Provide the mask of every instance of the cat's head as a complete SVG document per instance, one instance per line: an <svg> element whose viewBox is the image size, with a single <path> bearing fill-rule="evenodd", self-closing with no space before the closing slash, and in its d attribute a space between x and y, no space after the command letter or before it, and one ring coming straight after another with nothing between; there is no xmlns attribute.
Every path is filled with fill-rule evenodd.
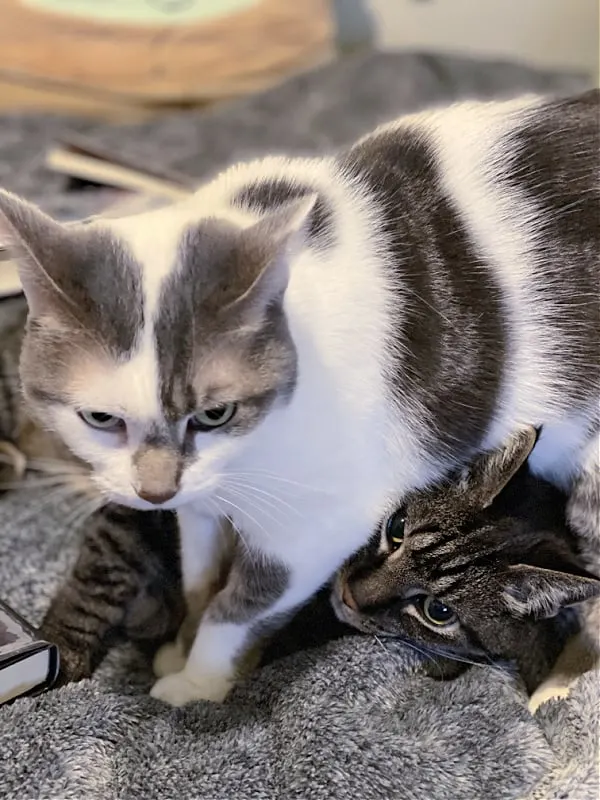
<svg viewBox="0 0 600 800"><path fill-rule="evenodd" d="M564 519L564 497L548 484L532 476L525 463L536 437L532 428L515 436L503 449L480 456L470 468L446 484L408 497L402 507L392 510L368 544L340 572L333 593L333 604L340 619L366 632L401 638L430 657L485 664L497 661L516 661L528 686L532 689L558 653L561 626L558 616L564 608L600 594L600 581L579 564Z"/></svg>
<svg viewBox="0 0 600 800"><path fill-rule="evenodd" d="M315 199L307 196L257 218L241 210L231 212L229 218L199 217L191 202L121 220L98 220L88 225L62 226L31 205L0 191L0 238L11 243L28 303L29 319L20 365L25 398L42 425L58 433L77 456L92 466L93 476L101 491L113 501L144 509L153 504L172 509L194 498L208 496L239 460L268 418L293 397L297 375L297 355L283 308L290 258L302 244L302 234Z"/></svg>

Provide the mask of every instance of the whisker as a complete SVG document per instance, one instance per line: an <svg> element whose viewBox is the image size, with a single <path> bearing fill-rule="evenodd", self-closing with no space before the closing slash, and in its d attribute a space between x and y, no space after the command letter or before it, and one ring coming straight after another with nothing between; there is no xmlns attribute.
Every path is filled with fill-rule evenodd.
<svg viewBox="0 0 600 800"><path fill-rule="evenodd" d="M77 529L105 504L104 501L100 501L100 499L92 500L86 498L75 507L72 513L65 518L64 523L65 527L70 528Z"/></svg>
<svg viewBox="0 0 600 800"><path fill-rule="evenodd" d="M440 655L450 660L455 661L477 667L486 669L490 669L502 675L506 675L506 670L501 667L488 657L490 663L482 663L450 651L440 651L435 655Z"/></svg>
<svg viewBox="0 0 600 800"><path fill-rule="evenodd" d="M250 472L229 472L228 474L234 477L244 477L255 478L257 477L269 479L274 481L307 490L313 492L323 494L332 494L322 487L316 487L297 481L277 475L267 471L258 469Z"/></svg>
<svg viewBox="0 0 600 800"><path fill-rule="evenodd" d="M236 481L234 484L235 487L241 487L251 491L253 495L259 494L276 502L288 509L299 517L304 519L304 515L297 509L289 503L276 495L273 494L252 484L245 482ZM276 505L269 504L272 508L276 508ZM267 502L266 498L263 502Z"/></svg>
<svg viewBox="0 0 600 800"><path fill-rule="evenodd" d="M273 522L278 526L285 526L285 520L278 519L262 506L255 502L259 500L263 502L262 498L253 498L236 487L228 485L230 486L224 486L225 491L229 492L240 498L243 502L247 503L260 514L262 514Z"/></svg>
<svg viewBox="0 0 600 800"><path fill-rule="evenodd" d="M60 485L54 489L44 494L40 503L32 508L28 507L26 513L18 515L12 518L12 523L19 525L24 524L44 511L47 507L55 507L64 503L71 503L81 497L81 491L65 485Z"/></svg>
<svg viewBox="0 0 600 800"><path fill-rule="evenodd" d="M240 541L248 558L254 563L260 560L260 554L255 553L250 547L242 531L232 518L220 508L217 502L214 498L207 497L206 500L210 507L216 510L218 516L226 517L229 521L233 529L239 538Z"/></svg>
<svg viewBox="0 0 600 800"><path fill-rule="evenodd" d="M26 490L35 490L41 488L64 485L63 486L69 485L71 481L65 481L62 476L53 476L55 477L39 478L27 478L21 481L15 481L0 483L0 490L15 490L19 491Z"/></svg>
<svg viewBox="0 0 600 800"><path fill-rule="evenodd" d="M90 468L75 461L65 459L43 458L33 458L27 460L28 467L35 470L51 472L56 470L82 474L89 474Z"/></svg>
<svg viewBox="0 0 600 800"><path fill-rule="evenodd" d="M433 663L440 673L442 675L442 668L438 660L433 653L419 646L412 642L402 638L390 636L389 638L398 642L426 658L428 662ZM374 637L387 653L388 651L383 641L376 634Z"/></svg>
<svg viewBox="0 0 600 800"><path fill-rule="evenodd" d="M231 506L243 515L249 519L262 531L267 539L271 538L269 534L261 523L254 517L235 503L223 497L219 494L215 494L215 498Z"/></svg>

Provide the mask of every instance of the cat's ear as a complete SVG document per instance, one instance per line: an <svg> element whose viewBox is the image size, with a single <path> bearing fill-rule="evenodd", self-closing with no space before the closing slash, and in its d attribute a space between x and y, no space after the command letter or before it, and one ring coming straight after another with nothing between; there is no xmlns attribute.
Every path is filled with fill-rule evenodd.
<svg viewBox="0 0 600 800"><path fill-rule="evenodd" d="M4 244L16 261L20 279L32 317L39 317L51 314L66 302L53 273L52 265L60 265L60 254L68 235L62 226L33 205L8 192L0 190L0 243Z"/></svg>
<svg viewBox="0 0 600 800"><path fill-rule="evenodd" d="M489 506L527 459L533 448L538 438L538 431L533 427L527 426L515 433L505 445L495 450L482 454L461 474L458 486L459 493L465 497L469 504L477 508L484 508Z"/></svg>
<svg viewBox="0 0 600 800"><path fill-rule="evenodd" d="M245 261L256 265L255 273L244 290L236 299L235 305L260 312L273 303L282 299L289 281L289 258L303 246L310 217L316 201L317 195L310 195L288 203L263 217L257 222L245 230L242 235L243 249L250 257Z"/></svg>
<svg viewBox="0 0 600 800"><path fill-rule="evenodd" d="M503 596L505 602L512 614L521 617L531 615L538 618L546 618L556 616L563 608L600 596L600 579L572 564L564 563L560 570L550 569L527 565L509 566Z"/></svg>

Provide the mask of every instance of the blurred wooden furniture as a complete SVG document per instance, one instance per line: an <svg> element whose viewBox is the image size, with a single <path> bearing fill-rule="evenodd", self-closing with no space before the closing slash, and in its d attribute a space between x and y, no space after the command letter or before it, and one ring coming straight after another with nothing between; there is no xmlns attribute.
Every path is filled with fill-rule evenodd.
<svg viewBox="0 0 600 800"><path fill-rule="evenodd" d="M225 0L208 3L203 0L120 0L117 17L110 19L110 5L93 0L1 0L0 49L0 106L42 107L112 116L139 109L142 114L161 104L191 104L263 89L293 73L318 65L331 58L334 50L334 32L329 0Z"/></svg>

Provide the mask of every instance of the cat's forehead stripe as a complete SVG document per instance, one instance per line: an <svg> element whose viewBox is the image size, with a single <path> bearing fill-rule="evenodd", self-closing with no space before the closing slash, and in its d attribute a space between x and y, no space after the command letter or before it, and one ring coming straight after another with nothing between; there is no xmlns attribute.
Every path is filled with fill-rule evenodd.
<svg viewBox="0 0 600 800"><path fill-rule="evenodd" d="M177 418L191 412L197 403L191 384L191 365L194 354L194 346L205 343L211 332L211 316L201 307L218 273L228 272L235 281L235 271L228 266L234 255L232 246L238 231L229 223L223 220L206 219L193 225L188 225L181 231L173 253L174 268L162 283L154 322L154 338L162 404L168 416Z"/></svg>

